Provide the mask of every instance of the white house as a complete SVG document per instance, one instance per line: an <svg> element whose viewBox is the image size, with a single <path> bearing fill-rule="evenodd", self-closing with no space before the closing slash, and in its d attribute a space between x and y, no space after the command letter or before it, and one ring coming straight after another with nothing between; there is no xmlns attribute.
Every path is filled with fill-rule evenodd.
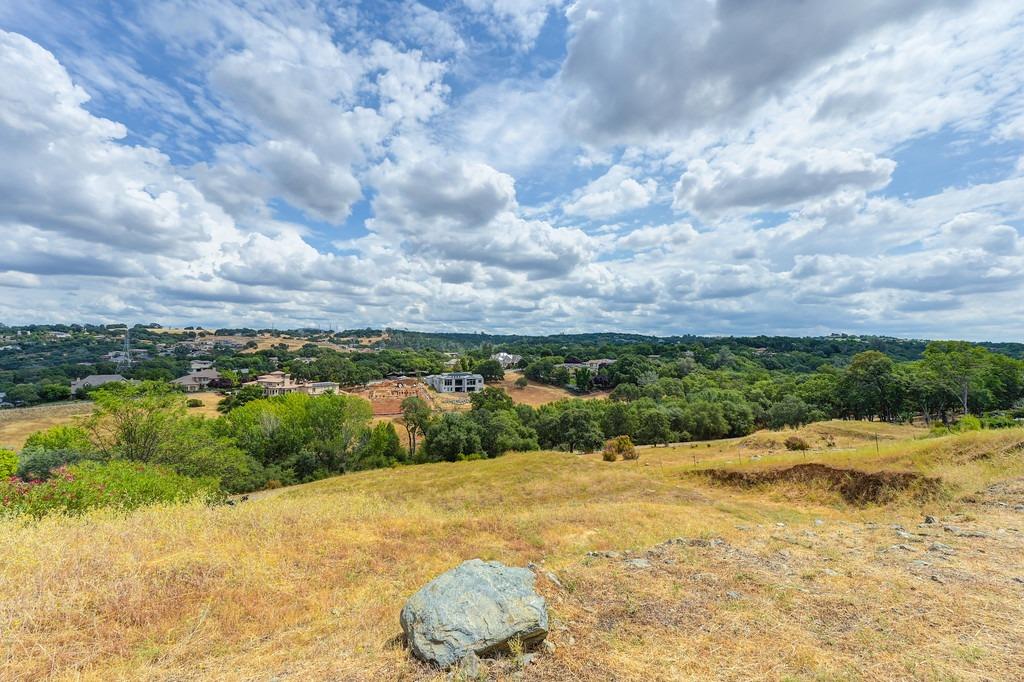
<svg viewBox="0 0 1024 682"><path fill-rule="evenodd" d="M440 393L465 393L482 391L484 387L484 378L479 374L464 372L454 372L428 376L423 380Z"/></svg>
<svg viewBox="0 0 1024 682"><path fill-rule="evenodd" d="M503 369L507 369L515 367L522 360L522 356L505 352L499 352L492 355L489 359L496 360L501 365Z"/></svg>

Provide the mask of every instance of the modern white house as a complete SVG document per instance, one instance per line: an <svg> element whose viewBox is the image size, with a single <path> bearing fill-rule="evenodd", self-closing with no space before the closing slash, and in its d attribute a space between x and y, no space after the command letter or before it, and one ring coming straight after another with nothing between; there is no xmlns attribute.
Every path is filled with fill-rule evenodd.
<svg viewBox="0 0 1024 682"><path fill-rule="evenodd" d="M514 368L522 360L522 356L501 351L490 356L490 359L495 360L505 369Z"/></svg>
<svg viewBox="0 0 1024 682"><path fill-rule="evenodd" d="M467 372L453 372L427 376L424 380L429 386L442 393L465 393L482 391L484 387L484 380L481 375Z"/></svg>

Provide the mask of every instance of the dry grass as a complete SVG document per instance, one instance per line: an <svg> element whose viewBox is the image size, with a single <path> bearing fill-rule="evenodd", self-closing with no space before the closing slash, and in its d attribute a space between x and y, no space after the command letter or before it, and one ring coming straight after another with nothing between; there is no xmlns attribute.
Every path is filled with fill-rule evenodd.
<svg viewBox="0 0 1024 682"><path fill-rule="evenodd" d="M92 413L92 403L88 401L75 401L77 402L59 403L23 408L0 410L0 447L6 447L18 450L22 447L29 436L37 431L49 428L56 425L72 423L79 418Z"/></svg>
<svg viewBox="0 0 1024 682"><path fill-rule="evenodd" d="M523 565L534 560L558 575L562 588L542 576L537 583L552 608L554 650L526 669L527 679L548 680L890 680L989 680L1018 678L1024 658L1024 585L1020 584L1023 514L1012 507L1024 501L1023 432L1017 430L924 440L896 439L851 450L767 454L756 462L736 443L699 448L645 448L638 462L601 462L599 454L520 453L489 461L431 465L361 473L301 486L233 507L150 508L122 518L99 514L77 519L48 519L34 525L0 522L0 678L7 680L65 679L382 680L443 679L393 643L399 610L406 597L433 576L471 557ZM857 509L816 491L736 489L708 484L688 473L705 466L760 467L803 460L849 460L863 469L883 468L939 475L949 482L951 496L919 508L907 503ZM956 537L937 524L919 525L924 512L964 528L983 530L989 537ZM949 556L927 550L937 540L955 548ZM491 675L504 679L511 666L491 663ZM630 568L627 557L645 558L648 568ZM902 538L889 524L900 524L914 537ZM691 449L711 452L694 465ZM609 558L586 553L610 550L623 554Z"/></svg>
<svg viewBox="0 0 1024 682"><path fill-rule="evenodd" d="M516 402L536 407L566 398L577 397L585 399L605 399L610 395L608 391L596 392L582 396L578 396L562 388L551 386L530 381L526 387L521 389L515 386L515 381L521 376L521 372L506 371L504 381L493 384L504 389L512 398Z"/></svg>

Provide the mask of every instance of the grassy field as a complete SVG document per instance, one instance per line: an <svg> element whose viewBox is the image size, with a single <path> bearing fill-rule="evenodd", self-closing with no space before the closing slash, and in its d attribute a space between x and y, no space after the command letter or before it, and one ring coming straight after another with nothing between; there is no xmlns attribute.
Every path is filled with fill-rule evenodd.
<svg viewBox="0 0 1024 682"><path fill-rule="evenodd" d="M76 402L59 403L30 407L0 410L0 447L19 449L23 446L26 439L33 433L56 425L70 423L81 417L89 415L92 410L92 403L88 401L74 401Z"/></svg>
<svg viewBox="0 0 1024 682"><path fill-rule="evenodd" d="M922 439L920 430L886 425L828 422L798 432L816 449L795 454L772 445L782 434L761 434L733 441L641 449L639 462L603 462L598 455L512 454L493 460L372 471L287 489L232 507L149 508L124 517L102 514L24 524L0 521L0 678L91 680L444 680L444 675L412 660L396 640L399 610L407 597L433 576L472 557L544 566L537 587L549 601L554 649L519 673L514 659L488 662L490 678L545 680L1019 680L1024 658L1024 550L1024 513L1013 508L1024 501L1024 431L1014 430ZM711 468L748 472L809 463L942 477L943 492L922 503L900 498L887 505L852 506L827 487L792 483L743 488L713 483L699 473Z"/></svg>

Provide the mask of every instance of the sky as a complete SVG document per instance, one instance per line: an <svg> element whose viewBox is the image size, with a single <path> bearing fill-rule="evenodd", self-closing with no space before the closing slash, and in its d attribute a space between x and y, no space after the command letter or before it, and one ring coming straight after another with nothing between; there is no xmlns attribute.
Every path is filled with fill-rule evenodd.
<svg viewBox="0 0 1024 682"><path fill-rule="evenodd" d="M8 324L70 322L151 322L261 327L374 327L512 333L611 331L714 335L867 333L928 338L1024 340L1024 3L1001 0L864 0L854 3L728 0L468 0L63 2L0 0L0 320Z"/></svg>

